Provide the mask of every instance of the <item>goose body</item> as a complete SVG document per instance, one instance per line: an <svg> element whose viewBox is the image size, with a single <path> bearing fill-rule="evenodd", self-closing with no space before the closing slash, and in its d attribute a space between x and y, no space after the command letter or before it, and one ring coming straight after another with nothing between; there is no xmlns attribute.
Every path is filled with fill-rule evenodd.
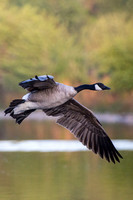
<svg viewBox="0 0 133 200"><path fill-rule="evenodd" d="M61 83L57 83L56 81L56 84L54 88L45 90L38 91L34 92L31 92L24 96L23 97L22 99L24 99L30 102L35 102L37 103L37 107L41 109L45 108L49 108L58 106L64 103L75 96L77 93L75 89L73 87L65 85Z"/></svg>
<svg viewBox="0 0 133 200"><path fill-rule="evenodd" d="M14 118L19 125L28 115L30 115L34 110L40 109L44 112L49 116L58 117L56 122L71 131L75 136L81 142L95 153L100 155L101 159L105 157L108 162L112 161L114 163L116 161L120 162L119 158L123 158L120 154L116 149L107 135L102 126L98 120L91 111L79 103L73 98L76 94L85 89L94 90L106 90L110 89L110 88L101 83L97 83L90 85L86 84L75 87L65 85L61 83L55 82L53 76L48 75L36 76L33 78L21 82L18 84L29 91L29 92L20 99L16 99L11 102L9 106L5 111L5 114L10 114L10 116Z"/></svg>

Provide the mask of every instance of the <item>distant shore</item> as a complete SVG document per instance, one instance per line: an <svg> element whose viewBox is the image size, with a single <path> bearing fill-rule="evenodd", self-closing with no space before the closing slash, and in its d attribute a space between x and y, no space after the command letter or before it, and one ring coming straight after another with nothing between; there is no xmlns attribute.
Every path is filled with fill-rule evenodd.
<svg viewBox="0 0 133 200"><path fill-rule="evenodd" d="M107 123L121 123L129 125L133 125L133 114L118 114L112 113L114 114L110 113L94 113L97 118L98 118L100 122ZM33 113L26 119L29 120L43 121L46 120L55 120L55 118L46 116L42 111L37 111ZM9 115L5 116L3 111L0 111L0 120L12 120L12 119Z"/></svg>

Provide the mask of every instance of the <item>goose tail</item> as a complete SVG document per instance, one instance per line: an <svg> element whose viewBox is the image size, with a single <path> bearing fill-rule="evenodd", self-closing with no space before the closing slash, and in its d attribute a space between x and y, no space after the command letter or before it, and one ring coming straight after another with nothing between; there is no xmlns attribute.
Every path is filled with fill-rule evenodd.
<svg viewBox="0 0 133 200"><path fill-rule="evenodd" d="M20 124L25 118L29 116L32 112L36 110L37 109L24 110L20 112L16 113L15 114L15 110L20 104L24 104L26 100L22 99L16 99L12 101L7 109L4 111L5 115L7 114L11 114L9 115L16 120L16 123Z"/></svg>

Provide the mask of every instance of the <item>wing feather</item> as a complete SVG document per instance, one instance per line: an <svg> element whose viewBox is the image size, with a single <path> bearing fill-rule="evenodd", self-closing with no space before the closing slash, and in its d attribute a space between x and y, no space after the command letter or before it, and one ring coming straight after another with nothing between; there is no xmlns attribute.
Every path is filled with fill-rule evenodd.
<svg viewBox="0 0 133 200"><path fill-rule="evenodd" d="M30 78L30 79L20 82L19 85L25 89L26 89L31 92L34 91L41 90L50 89L48 88L53 88L56 84L53 78L55 77L48 75L44 75L42 76L35 76L34 78Z"/></svg>
<svg viewBox="0 0 133 200"><path fill-rule="evenodd" d="M108 162L112 161L114 164L116 160L117 161L120 162L119 157L122 158L120 154L116 149L108 136L105 132L102 126L92 112L80 104L75 100L74 99L70 99L70 100L63 104L57 107L42 110L48 115L58 117L57 123L71 131L79 140L81 142L95 153L97 154L98 153L101 158L105 158Z"/></svg>

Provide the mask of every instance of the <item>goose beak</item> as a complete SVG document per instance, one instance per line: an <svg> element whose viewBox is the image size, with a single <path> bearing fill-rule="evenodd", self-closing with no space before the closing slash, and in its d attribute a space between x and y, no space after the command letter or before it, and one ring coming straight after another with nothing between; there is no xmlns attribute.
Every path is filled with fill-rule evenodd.
<svg viewBox="0 0 133 200"><path fill-rule="evenodd" d="M110 90L112 88L105 86L101 89L104 90Z"/></svg>

